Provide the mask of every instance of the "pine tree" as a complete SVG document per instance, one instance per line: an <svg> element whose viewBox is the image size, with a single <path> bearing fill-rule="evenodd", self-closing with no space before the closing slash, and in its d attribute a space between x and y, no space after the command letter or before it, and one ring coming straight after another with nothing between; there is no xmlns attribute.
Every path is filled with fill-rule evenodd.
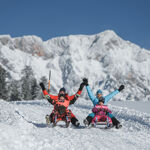
<svg viewBox="0 0 150 150"><path fill-rule="evenodd" d="M8 100L8 93L7 88L6 77L6 73L5 69L3 69L0 65L0 99L7 100Z"/></svg>
<svg viewBox="0 0 150 150"><path fill-rule="evenodd" d="M38 98L38 97L40 90L39 85L38 87L36 79L33 79L31 83L31 90L32 98L33 100L37 98Z"/></svg>
<svg viewBox="0 0 150 150"><path fill-rule="evenodd" d="M21 93L19 87L20 86L18 81L15 80L11 82L10 87L11 94L10 95L10 101L22 100L21 99Z"/></svg>
<svg viewBox="0 0 150 150"><path fill-rule="evenodd" d="M24 75L21 79L22 83L22 99L27 100L32 100L31 87L31 83L33 79L33 72L31 67L30 66L26 66L22 71L23 76Z"/></svg>

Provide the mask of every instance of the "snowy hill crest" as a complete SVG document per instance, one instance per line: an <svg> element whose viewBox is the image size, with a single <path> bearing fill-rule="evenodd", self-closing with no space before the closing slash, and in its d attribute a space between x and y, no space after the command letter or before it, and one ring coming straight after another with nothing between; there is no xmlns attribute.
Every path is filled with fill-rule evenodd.
<svg viewBox="0 0 150 150"><path fill-rule="evenodd" d="M10 75L11 80L13 79L20 80L23 75L21 72L27 64L32 68L34 76L37 80L39 82L44 75L47 79L49 70L52 70L52 74L51 83L54 94L60 87L65 86L70 94L74 93L77 89L83 77L88 77L90 86L95 89L94 91L95 93L98 87L104 90L104 94L107 94L115 89L119 87L119 85L123 84L127 87L122 94L115 99L130 100L150 100L150 76L149 78L150 70L149 68L150 64L150 53L148 50L142 49L138 46L128 41L121 39L114 31L108 30L101 33L94 35L89 36L87 35L72 35L65 37L60 37L51 39L47 41L43 42L41 38L34 36L27 36L16 38L12 38L8 35L0 36L0 64Z"/></svg>

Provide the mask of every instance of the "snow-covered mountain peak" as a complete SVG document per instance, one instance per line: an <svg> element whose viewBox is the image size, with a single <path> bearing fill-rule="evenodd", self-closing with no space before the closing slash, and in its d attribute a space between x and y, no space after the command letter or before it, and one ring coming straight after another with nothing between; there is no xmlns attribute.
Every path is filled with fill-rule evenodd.
<svg viewBox="0 0 150 150"><path fill-rule="evenodd" d="M149 65L150 67L150 53L148 50L142 49L138 46L128 41L126 41L119 37L113 30L108 30L101 33L93 35L73 35L61 37L53 38L49 40L43 42L41 38L34 36L27 36L16 38L11 38L9 35L5 36L0 36L0 64L9 72L11 77L13 78L17 77L17 81L22 75L22 70L25 66L29 66L32 68L34 75L39 83L41 79L44 75L47 79L49 70L52 70L51 84L54 91L57 91L60 87L64 86L69 90L70 94L75 92L81 82L83 77L87 77L89 79L89 83L95 92L97 88L101 88L107 94L115 89L119 87L120 84L124 84L127 87L122 97L117 99L142 100L148 100L150 97L150 80L149 76L150 72ZM11 58L16 58L15 60Z"/></svg>
<svg viewBox="0 0 150 150"><path fill-rule="evenodd" d="M98 34L95 35L98 36L101 38L102 38L107 41L111 39L122 39L112 30L106 30Z"/></svg>

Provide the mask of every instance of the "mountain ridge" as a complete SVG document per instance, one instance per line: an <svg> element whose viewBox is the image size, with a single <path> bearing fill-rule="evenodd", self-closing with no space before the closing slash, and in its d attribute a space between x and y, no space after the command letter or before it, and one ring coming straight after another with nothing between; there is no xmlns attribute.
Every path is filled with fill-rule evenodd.
<svg viewBox="0 0 150 150"><path fill-rule="evenodd" d="M89 79L89 83L95 93L97 88L104 90L104 94L107 94L115 89L119 87L119 85L123 84L127 87L118 99L125 100L150 100L150 78L149 76L150 72L149 68L150 64L150 53L148 50L140 48L139 46L132 43L124 40L120 37L112 30L108 30L94 35L72 35L60 37L53 38L44 42L40 37L32 36L27 36L12 38L9 35L5 36L0 36L0 64L9 72L12 79L15 78L19 81L22 75L21 71L26 65L32 67L34 76L39 83L42 77L48 78L48 74L49 70L52 70L52 76L51 80L52 88L56 93L60 87L64 86L70 93L74 93L81 82L83 77L87 77ZM15 58L17 55L17 59Z"/></svg>

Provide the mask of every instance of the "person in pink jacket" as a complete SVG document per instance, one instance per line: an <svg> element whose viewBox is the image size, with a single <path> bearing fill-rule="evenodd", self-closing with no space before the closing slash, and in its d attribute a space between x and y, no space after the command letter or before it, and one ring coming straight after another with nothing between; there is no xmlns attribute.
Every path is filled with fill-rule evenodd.
<svg viewBox="0 0 150 150"><path fill-rule="evenodd" d="M107 113L111 113L111 109L110 111L106 105L104 105L104 99L100 99L98 104L96 104L94 108L93 107L92 111L95 115L95 116L92 120L92 126L93 126L98 122L107 122L108 119L108 123L109 127L113 126L112 123L112 122L111 118L107 116Z"/></svg>

